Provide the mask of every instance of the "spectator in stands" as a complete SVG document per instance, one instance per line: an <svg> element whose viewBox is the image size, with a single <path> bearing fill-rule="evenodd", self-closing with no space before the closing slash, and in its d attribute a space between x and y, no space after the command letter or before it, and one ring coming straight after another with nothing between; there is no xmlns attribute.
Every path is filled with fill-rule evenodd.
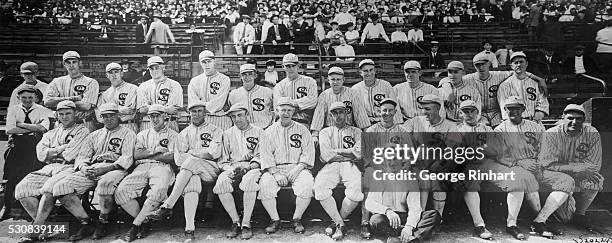
<svg viewBox="0 0 612 243"><path fill-rule="evenodd" d="M270 43L274 46L268 46L271 50L270 54L286 54L289 50L289 46L291 43L291 37L288 29L285 25L281 23L278 14L271 17L272 22L272 26L269 27L267 34L266 43Z"/></svg>
<svg viewBox="0 0 612 243"><path fill-rule="evenodd" d="M343 36L342 32L338 29L339 27L338 23L336 22L332 22L331 25L331 30L327 32L326 37L328 39L332 39L334 40L340 37L341 36Z"/></svg>
<svg viewBox="0 0 612 243"><path fill-rule="evenodd" d="M136 28L136 42L141 43L145 42L145 38L149 28L148 18L146 15L142 15L141 14L140 19ZM90 21L87 22L91 23Z"/></svg>
<svg viewBox="0 0 612 243"><path fill-rule="evenodd" d="M261 44L262 34L262 22L253 22L252 25L254 29L255 36L255 40L253 44L252 52L250 53L255 54L262 54L263 52L263 48Z"/></svg>
<svg viewBox="0 0 612 243"><path fill-rule="evenodd" d="M574 55L567 57L563 63L564 65L564 71L568 74L585 74L592 75L599 72L596 63L593 58L585 55L584 51L585 47L582 45L576 45L574 49L575 51Z"/></svg>
<svg viewBox="0 0 612 243"><path fill-rule="evenodd" d="M559 55L556 54L553 47L548 46L543 49L535 59L533 67L534 67L533 73L538 76L544 78L548 84L556 82L558 76L561 72L561 68L563 63Z"/></svg>
<svg viewBox="0 0 612 243"><path fill-rule="evenodd" d="M123 73L122 78L125 82L131 83L133 84L135 80L139 79L141 76L138 71L137 71L133 68L132 63L127 59L123 59L120 64L121 64Z"/></svg>
<svg viewBox="0 0 612 243"><path fill-rule="evenodd" d="M539 25L541 20L542 8L541 3L537 2L533 4L532 5L528 15L529 16L529 20L527 23L528 28L529 40L533 42L538 40L539 36Z"/></svg>
<svg viewBox="0 0 612 243"><path fill-rule="evenodd" d="M109 29L107 22L105 21L103 21L101 25L100 32L99 30L97 37L96 35L96 40L101 41L112 41L112 37L110 32L112 31L110 27Z"/></svg>
<svg viewBox="0 0 612 243"><path fill-rule="evenodd" d="M408 41L412 44L411 49L411 53L415 53L415 49L419 48L422 42L424 41L423 32L420 28L418 24L415 24L412 29L408 31Z"/></svg>
<svg viewBox="0 0 612 243"><path fill-rule="evenodd" d="M254 28L250 25L251 17L247 15L242 15L242 22L237 24L234 30L233 38L235 46L236 52L239 55L243 55L245 46L247 55L251 54L252 48L253 43L255 39L255 32Z"/></svg>
<svg viewBox="0 0 612 243"><path fill-rule="evenodd" d="M340 12L336 14L332 21L333 22L335 22L339 24L339 30L342 31L347 31L348 29L348 24L351 23L356 24L356 18L349 12L348 11L348 6L344 5L343 4L340 8Z"/></svg>
<svg viewBox="0 0 612 243"><path fill-rule="evenodd" d="M479 53L481 53L485 55L489 58L489 62L490 62L492 66L490 67L494 68L498 68L499 67L499 63L495 54L491 51L492 45L490 41L487 40L482 42L482 47L483 45L484 50Z"/></svg>
<svg viewBox="0 0 612 243"><path fill-rule="evenodd" d="M397 25L395 31L391 34L391 38L392 48L394 54L405 54L408 47L408 38L404 32L402 31L402 27L401 25Z"/></svg>
<svg viewBox="0 0 612 243"><path fill-rule="evenodd" d="M312 28L310 24L306 21L304 19L303 15L298 13L296 16L296 21L293 26L294 26L293 32L294 36L294 42L300 44L308 43L312 43L313 39L313 34L314 28ZM301 54L306 54L308 51L308 45L295 45L296 53Z"/></svg>
<svg viewBox="0 0 612 243"><path fill-rule="evenodd" d="M335 52L337 57L336 60L339 61L353 61L355 58L355 52L353 46L347 44L347 43L344 37L340 37L339 39L340 43L341 44L335 47ZM342 57L346 57L347 58L342 58Z"/></svg>
<svg viewBox="0 0 612 243"><path fill-rule="evenodd" d="M176 43L174 36L171 31L168 25L161 21L161 17L158 15L154 15L154 21L151 25L147 34L145 38L145 44L150 41L154 50L154 55L158 55L162 53L165 54L167 53L168 46L163 44L168 44L170 39L171 43Z"/></svg>
<svg viewBox="0 0 612 243"><path fill-rule="evenodd" d="M263 78L260 78L261 82L261 85L267 87L272 88L277 84L280 79L280 78L277 71L276 70L276 62L273 60L268 60L266 63L266 71L262 74Z"/></svg>
<svg viewBox="0 0 612 243"><path fill-rule="evenodd" d="M336 54L334 48L331 47L331 40L328 38L326 38L321 41L321 55L324 56L328 56L321 59L324 61L332 61L336 59L332 57L337 55Z"/></svg>
<svg viewBox="0 0 612 243"><path fill-rule="evenodd" d="M81 34L84 39L85 42L92 41L97 37L97 30L93 28L92 23L90 20L86 21L85 25L86 26L81 28Z"/></svg>
<svg viewBox="0 0 612 243"><path fill-rule="evenodd" d="M428 54L428 62L427 66L428 68L437 69L441 69L445 68L445 63L444 58L439 52L439 42L435 41L431 41L431 50Z"/></svg>
<svg viewBox="0 0 612 243"><path fill-rule="evenodd" d="M379 53L380 44L383 38L387 43L391 42L386 33L382 24L378 22L378 14L374 14L370 16L371 22L366 24L362 34L360 44L364 46L367 42L366 49L366 53L370 54L373 53Z"/></svg>
<svg viewBox="0 0 612 243"><path fill-rule="evenodd" d="M315 17L314 20L314 31L315 41L318 42L319 42L325 38L325 29L323 23L323 18L319 17Z"/></svg>
<svg viewBox="0 0 612 243"><path fill-rule="evenodd" d="M347 26L347 30L345 33L345 37L347 44L352 45L358 44L360 38L359 31L356 30L354 25L352 24L354 23L348 23Z"/></svg>
<svg viewBox="0 0 612 243"><path fill-rule="evenodd" d="M600 65L600 69L609 72L612 70L612 20L608 20L605 27L597 32L596 38L596 42L598 43L596 52L598 60Z"/></svg>
<svg viewBox="0 0 612 243"><path fill-rule="evenodd" d="M496 51L495 54L496 57L500 66L509 66L510 64L510 58L511 54L515 51L513 50L514 46L513 43L505 39L504 44L504 48L501 48Z"/></svg>

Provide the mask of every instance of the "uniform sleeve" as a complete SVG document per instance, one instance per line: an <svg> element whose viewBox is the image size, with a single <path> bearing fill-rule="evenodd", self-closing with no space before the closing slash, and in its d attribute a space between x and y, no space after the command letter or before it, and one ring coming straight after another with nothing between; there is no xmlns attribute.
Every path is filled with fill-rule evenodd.
<svg viewBox="0 0 612 243"><path fill-rule="evenodd" d="M225 106L230 89L230 81L229 77L225 76L224 76L222 80L220 80L220 87L218 91L217 90L218 94L214 96L211 100L207 101L207 104L206 109L212 113L221 112Z"/></svg>
<svg viewBox="0 0 612 243"><path fill-rule="evenodd" d="M542 139L540 152L539 152L537 161L539 165L545 168L550 165L554 163L559 162L560 154L559 149L563 147L558 144L562 138L558 136L556 132L546 131L548 132L544 132Z"/></svg>
<svg viewBox="0 0 612 243"><path fill-rule="evenodd" d="M36 151L37 159L40 161L45 162L47 159L48 153L51 148L51 141L50 137L53 132L48 132L44 134L42 138L38 143L36 147Z"/></svg>
<svg viewBox="0 0 612 243"><path fill-rule="evenodd" d="M221 158L223 152L222 139L222 135L223 133L221 129L217 128L213 131L212 138L212 140L209 147L207 148L208 152L215 160Z"/></svg>
<svg viewBox="0 0 612 243"><path fill-rule="evenodd" d="M183 91L182 87L177 81L173 82L173 92L171 92L171 96L170 94L168 105L174 105L180 107L184 106L183 105Z"/></svg>
<svg viewBox="0 0 612 243"><path fill-rule="evenodd" d="M549 103L547 99L542 92L539 91L538 93L538 98L536 102L536 106L535 111L540 111L546 114L547 116L549 113ZM539 90L539 88L536 83L536 88ZM533 81L536 82L538 81Z"/></svg>
<svg viewBox="0 0 612 243"><path fill-rule="evenodd" d="M326 118L326 114L328 109L328 105L326 100L326 96L320 96L318 100L314 113L311 123L311 131L315 131L315 135L317 133L324 127Z"/></svg>
<svg viewBox="0 0 612 243"><path fill-rule="evenodd" d="M302 135L304 139L303 144L304 146L300 155L298 163L302 163L308 165L309 169L313 167L314 167L314 159L315 153L314 142L311 135L309 131L306 131L309 129L304 129L304 131Z"/></svg>
<svg viewBox="0 0 612 243"><path fill-rule="evenodd" d="M73 137L62 154L62 156L65 160L70 162L76 160L80 150L86 145L86 139L90 132L89 131L86 127L82 126L75 132L75 133Z"/></svg>
<svg viewBox="0 0 612 243"><path fill-rule="evenodd" d="M304 97L297 99L294 100L297 104L300 110L311 109L315 108L317 104L318 92L318 88L315 80L311 78L307 78L311 81L309 81L307 95Z"/></svg>
<svg viewBox="0 0 612 243"><path fill-rule="evenodd" d="M135 150L146 150L147 148L147 141L145 133L146 130L138 133L136 136Z"/></svg>
<svg viewBox="0 0 612 243"><path fill-rule="evenodd" d="M352 112L355 123L356 126L361 129L364 129L372 125L371 124L369 118L367 114L366 106L365 102L358 92L354 91L353 93L354 99ZM400 112L396 112L396 118L398 115L397 113L401 113ZM401 115L400 118L401 120Z"/></svg>
<svg viewBox="0 0 612 243"><path fill-rule="evenodd" d="M121 156L113 163L120 166L124 169L126 170L130 168L133 163L134 147L135 147L136 139L136 134L132 131L128 129L124 129L127 133L124 138L124 140L121 147Z"/></svg>
<svg viewBox="0 0 612 243"><path fill-rule="evenodd" d="M505 104L505 100L510 96L511 96L511 87L510 83L507 79L499 85L498 94L497 92L498 102L499 104L502 117L502 121L508 119L508 116L504 108Z"/></svg>
<svg viewBox="0 0 612 243"><path fill-rule="evenodd" d="M253 162L257 163L261 165L261 148L262 140L261 140L263 133L263 131L261 131L258 135L258 142L253 152L254 155L250 162L253 163Z"/></svg>
<svg viewBox="0 0 612 243"><path fill-rule="evenodd" d="M91 163L91 159L94 153L94 149L96 136L97 133L91 133L85 138L85 142L83 146L80 148L79 152L75 161L74 168L76 169L85 164L89 164Z"/></svg>
<svg viewBox="0 0 612 243"><path fill-rule="evenodd" d="M188 132L189 132L188 128L186 128L180 133L179 133L175 142L174 153L174 159L177 166L181 166L183 162L190 158L196 158L188 153L189 147L189 141Z"/></svg>
<svg viewBox="0 0 612 243"><path fill-rule="evenodd" d="M328 163L332 161L332 159L337 159L342 158L339 154L333 151L332 143L331 138L331 129L324 129L320 132L319 136L320 158L321 162L326 163Z"/></svg>
<svg viewBox="0 0 612 243"><path fill-rule="evenodd" d="M354 135L355 143L355 144L353 148L352 149L354 154L358 160L361 160L362 158L362 146L361 142L362 140L361 136L362 134L361 130L357 130L357 128Z"/></svg>
<svg viewBox="0 0 612 243"><path fill-rule="evenodd" d="M273 91L273 103L276 104L278 103L278 99L282 97L283 97L283 93L282 88L283 83L281 82L280 82L276 85L274 86Z"/></svg>
<svg viewBox="0 0 612 243"><path fill-rule="evenodd" d="M600 171L602 162L602 150L601 137L599 131L588 131L587 134L583 134L583 136L591 136L589 143L591 149L587 152L586 156L582 162L586 166L596 171Z"/></svg>
<svg viewBox="0 0 612 243"><path fill-rule="evenodd" d="M99 92L99 86L98 82L94 79L90 78L88 86L83 94L83 97L82 102L85 102L91 104L92 106L96 106L98 98Z"/></svg>
<svg viewBox="0 0 612 243"><path fill-rule="evenodd" d="M195 77L191 79L188 86L188 104L191 104L200 100L200 96L199 98L196 91L197 88L195 83L197 79L197 77Z"/></svg>
<svg viewBox="0 0 612 243"><path fill-rule="evenodd" d="M131 112L134 112L137 108L137 95L138 97L137 91L137 87L135 87L130 93L129 91L125 101L124 107L129 108Z"/></svg>
<svg viewBox="0 0 612 243"><path fill-rule="evenodd" d="M272 139L270 135L274 132L269 128L263 133L262 146L260 147L261 159L261 169L263 170L267 169L276 165L276 162L274 156L275 148L275 144Z"/></svg>
<svg viewBox="0 0 612 243"><path fill-rule="evenodd" d="M139 86L138 85L137 94L137 104L136 108L139 109L143 107L145 107L149 105L149 98L147 95L146 88L147 90L146 83L144 83Z"/></svg>
<svg viewBox="0 0 612 243"><path fill-rule="evenodd" d="M420 220L422 211L422 208L420 200L420 192L412 192L412 191L407 193L407 196L406 200L408 208L407 216L406 225L411 226L415 228Z"/></svg>
<svg viewBox="0 0 612 243"><path fill-rule="evenodd" d="M58 79L54 79L49 85L45 92L43 96L43 101L46 102L50 99L48 98L54 98L59 96L59 90L57 86L58 81L56 80Z"/></svg>

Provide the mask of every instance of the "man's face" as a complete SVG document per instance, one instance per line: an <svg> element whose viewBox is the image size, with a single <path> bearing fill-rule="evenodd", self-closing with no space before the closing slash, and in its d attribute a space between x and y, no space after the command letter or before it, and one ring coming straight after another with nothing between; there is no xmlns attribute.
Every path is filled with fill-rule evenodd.
<svg viewBox="0 0 612 243"><path fill-rule="evenodd" d="M284 69L288 76L289 75L293 75L297 74L298 68L296 64L294 63L287 63L283 64Z"/></svg>
<svg viewBox="0 0 612 243"><path fill-rule="evenodd" d="M36 73L32 72L34 73L23 73L20 75L24 78L25 82L29 83L33 83L36 82L37 78L36 80ZM2 76L1 74L0 76Z"/></svg>
<svg viewBox="0 0 612 243"><path fill-rule="evenodd" d="M243 86L251 86L254 84L256 76L256 73L253 71L249 71L241 74L242 82L243 82Z"/></svg>
<svg viewBox="0 0 612 243"><path fill-rule="evenodd" d="M122 71L118 69L110 70L110 71L105 73L107 77L110 81L113 86L116 86L122 82L123 71L122 73Z"/></svg>
<svg viewBox="0 0 612 243"><path fill-rule="evenodd" d="M526 72L527 66L528 66L528 62L525 58L521 57L517 57L512 60L511 61L511 66L513 70L517 73L522 73Z"/></svg>
<svg viewBox="0 0 612 243"><path fill-rule="evenodd" d="M235 125L240 128L244 128L249 122L247 118L247 111L243 110L239 110L239 111L232 112L229 116L234 124Z"/></svg>
<svg viewBox="0 0 612 243"><path fill-rule="evenodd" d="M421 104L422 109L423 109L425 114L426 120L430 122L430 123L436 120L440 117L439 113L440 105L436 103L427 103L425 104Z"/></svg>
<svg viewBox="0 0 612 243"><path fill-rule="evenodd" d="M393 104L387 103L385 103L381 105L381 114L383 121L387 122L388 123L393 122L394 117L396 112L396 108Z"/></svg>
<svg viewBox="0 0 612 243"><path fill-rule="evenodd" d="M19 97L23 105L24 106L28 108L32 106L36 99L36 97L35 93L29 92L22 92L20 95L19 93Z"/></svg>
<svg viewBox="0 0 612 243"><path fill-rule="evenodd" d="M484 45L484 49L488 51L490 51L492 47L493 46L489 43L485 43Z"/></svg>
<svg viewBox="0 0 612 243"><path fill-rule="evenodd" d="M295 111L295 109L293 106L285 105L281 105L276 108L278 115L281 119L282 120L286 121L291 119L292 118Z"/></svg>
<svg viewBox="0 0 612 243"><path fill-rule="evenodd" d="M366 64L367 65L363 65L360 69L360 74L363 78L365 80L370 81L375 79L375 77L376 71L374 65Z"/></svg>
<svg viewBox="0 0 612 243"><path fill-rule="evenodd" d="M331 117L334 122L335 125L339 127L343 127L344 126L346 122L347 110L345 109L335 109L331 111L330 110Z"/></svg>
<svg viewBox="0 0 612 243"><path fill-rule="evenodd" d="M201 61L200 64L202 68L207 75L213 74L216 70L215 67L215 60L213 59L205 59Z"/></svg>
<svg viewBox="0 0 612 243"><path fill-rule="evenodd" d="M420 74L420 70L416 69L405 69L404 71L405 77L408 82L419 82Z"/></svg>
<svg viewBox="0 0 612 243"><path fill-rule="evenodd" d="M545 50L545 55L549 56L553 56L554 55L554 51L549 49L550 50Z"/></svg>
<svg viewBox="0 0 612 243"><path fill-rule="evenodd" d="M475 125L477 122L478 115L478 111L476 108L472 107L467 107L463 109L461 109L461 113L462 118L467 124L471 125Z"/></svg>
<svg viewBox="0 0 612 243"><path fill-rule="evenodd" d="M511 122L515 124L518 124L522 122L522 113L524 112L525 108L524 106L511 106L509 107L505 107L505 109Z"/></svg>
<svg viewBox="0 0 612 243"><path fill-rule="evenodd" d="M157 79L165 77L164 76L164 66L162 65L156 64L148 67L150 74L153 79Z"/></svg>
<svg viewBox="0 0 612 243"><path fill-rule="evenodd" d="M582 49L576 49L575 51L575 55L578 56L582 56L584 54L584 50Z"/></svg>
<svg viewBox="0 0 612 243"><path fill-rule="evenodd" d="M103 122L105 128L109 130L111 130L119 126L120 125L120 121L119 117L117 113L111 113L109 114L102 114Z"/></svg>
<svg viewBox="0 0 612 243"><path fill-rule="evenodd" d="M507 50L508 49L510 49L508 50L513 49L513 44L507 44L505 45Z"/></svg>
<svg viewBox="0 0 612 243"><path fill-rule="evenodd" d="M122 63L121 65L123 70L128 70L130 68L130 64L128 63Z"/></svg>
<svg viewBox="0 0 612 243"><path fill-rule="evenodd" d="M57 112L58 121L64 126L68 126L72 125L75 121L76 116L75 115L75 111L72 109L59 109Z"/></svg>
<svg viewBox="0 0 612 243"><path fill-rule="evenodd" d="M432 46L431 49L432 52L437 52L439 48L439 46L435 45L436 46Z"/></svg>
<svg viewBox="0 0 612 243"><path fill-rule="evenodd" d="M68 59L63 62L64 66L70 75L71 74L79 74L80 72L80 61L79 59L71 58L73 59Z"/></svg>
<svg viewBox="0 0 612 243"><path fill-rule="evenodd" d="M330 85L334 91L339 91L343 86L344 80L344 76L339 74L332 74L328 76L328 80L330 84Z"/></svg>
<svg viewBox="0 0 612 243"><path fill-rule="evenodd" d="M166 114L164 113L153 113L148 115L154 128L163 128L166 117Z"/></svg>
<svg viewBox="0 0 612 243"><path fill-rule="evenodd" d="M330 42L326 42L322 44L325 49L326 49L330 48L331 44Z"/></svg>
<svg viewBox="0 0 612 243"><path fill-rule="evenodd" d="M488 62L477 62L479 63L474 63L474 66L477 72L482 73L488 73L490 69L490 63Z"/></svg>
<svg viewBox="0 0 612 243"><path fill-rule="evenodd" d="M206 111L205 107L201 106L196 106L198 107L193 107L189 110L191 117L191 123L195 125L199 125L203 123L205 118L206 112Z"/></svg>
<svg viewBox="0 0 612 243"><path fill-rule="evenodd" d="M273 24L278 25L279 23L279 17L275 17L277 16L274 17L271 19Z"/></svg>
<svg viewBox="0 0 612 243"><path fill-rule="evenodd" d="M448 71L449 77L452 81L456 83L461 81L461 80L464 75L464 71L461 69L449 69Z"/></svg>
<svg viewBox="0 0 612 243"><path fill-rule="evenodd" d="M583 113L572 111L568 111L564 116L564 124L566 128L566 131L571 132L578 132L582 130L585 119L585 117Z"/></svg>

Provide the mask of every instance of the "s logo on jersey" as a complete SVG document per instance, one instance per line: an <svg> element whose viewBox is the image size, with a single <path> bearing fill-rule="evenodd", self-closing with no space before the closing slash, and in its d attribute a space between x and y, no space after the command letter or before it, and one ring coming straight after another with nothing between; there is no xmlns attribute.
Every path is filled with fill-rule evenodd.
<svg viewBox="0 0 612 243"><path fill-rule="evenodd" d="M256 137L247 137L246 140L248 149L253 151L257 146L258 144L258 138Z"/></svg>
<svg viewBox="0 0 612 243"><path fill-rule="evenodd" d="M123 106L124 104L125 106L125 102L128 95L128 93L120 93L118 96L119 101L119 105Z"/></svg>
<svg viewBox="0 0 612 243"><path fill-rule="evenodd" d="M122 140L123 139L117 138L112 138L109 142L108 150L114 152L118 152L119 147L121 146Z"/></svg>
<svg viewBox="0 0 612 243"><path fill-rule="evenodd" d="M536 89L532 87L528 87L526 90L526 91L528 94L528 99L532 101L536 100Z"/></svg>
<svg viewBox="0 0 612 243"><path fill-rule="evenodd" d="M83 95L83 94L86 90L86 86L82 85L77 85L75 86L74 87L74 91L79 95Z"/></svg>
<svg viewBox="0 0 612 243"><path fill-rule="evenodd" d="M581 160L575 162L580 162L587 157L587 153L589 152L590 148L589 144L585 143L580 143L577 147L575 156L577 160Z"/></svg>
<svg viewBox="0 0 612 243"><path fill-rule="evenodd" d="M74 136L73 134L69 134L65 137L64 142L64 144L67 144L71 142L71 141L74 137Z"/></svg>
<svg viewBox="0 0 612 243"><path fill-rule="evenodd" d="M355 143L355 139L353 137L349 136L344 136L342 140L343 142L343 148L346 149L354 147Z"/></svg>
<svg viewBox="0 0 612 243"><path fill-rule="evenodd" d="M211 134L207 133L202 133L200 136L201 142L201 146L204 147L209 147L212 140L212 138Z"/></svg>
<svg viewBox="0 0 612 243"><path fill-rule="evenodd" d="M252 100L253 108L252 106L253 111L263 111L265 107L264 104L264 99L258 98L256 98Z"/></svg>
<svg viewBox="0 0 612 243"><path fill-rule="evenodd" d="M375 94L373 98L375 102L375 106L380 106L380 102L386 97L385 94Z"/></svg>
<svg viewBox="0 0 612 243"><path fill-rule="evenodd" d="M343 101L344 105L346 106L347 114L351 114L352 112L352 102L350 101Z"/></svg>
<svg viewBox="0 0 612 243"><path fill-rule="evenodd" d="M301 86L296 89L297 96L296 94L296 96L298 99L307 96L307 88L302 86Z"/></svg>
<svg viewBox="0 0 612 243"><path fill-rule="evenodd" d="M401 142L401 140L399 136L394 136L390 138L389 141L391 143L396 144L400 144Z"/></svg>
<svg viewBox="0 0 612 243"><path fill-rule="evenodd" d="M216 82L212 82L212 84L211 82L209 86L210 88L210 94L216 95L217 93L218 95L218 91L220 88L220 83Z"/></svg>
<svg viewBox="0 0 612 243"><path fill-rule="evenodd" d="M299 134L292 134L290 137L291 142L290 145L291 147L296 148L301 148L301 142L302 136Z"/></svg>
<svg viewBox="0 0 612 243"><path fill-rule="evenodd" d="M489 96L488 94L489 98L496 98L497 96L497 94L499 87L498 85L493 85L488 88Z"/></svg>
<svg viewBox="0 0 612 243"><path fill-rule="evenodd" d="M169 140L167 139L163 139L161 140L160 140L159 144L161 147L168 148Z"/></svg>
<svg viewBox="0 0 612 243"><path fill-rule="evenodd" d="M169 97L170 93L170 89L166 89L164 88L159 90L159 95L158 100L164 102L168 102Z"/></svg>

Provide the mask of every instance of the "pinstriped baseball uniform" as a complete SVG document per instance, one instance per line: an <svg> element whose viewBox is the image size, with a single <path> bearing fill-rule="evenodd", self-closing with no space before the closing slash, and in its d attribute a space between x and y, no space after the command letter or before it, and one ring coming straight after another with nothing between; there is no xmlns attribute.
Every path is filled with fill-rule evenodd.
<svg viewBox="0 0 612 243"><path fill-rule="evenodd" d="M486 125L482 123L478 123L473 126L463 122L457 125L457 132L461 133L462 139L462 146L466 147L470 147L474 149L482 148L486 148L488 140L493 131L491 127ZM463 164L463 173L467 174L471 171L483 170L483 163L493 163L488 158L484 158L481 160L476 159L470 160L466 160ZM470 179L459 183L465 184L468 191L481 191L481 186L482 180L474 180Z"/></svg>
<svg viewBox="0 0 612 243"><path fill-rule="evenodd" d="M82 96L81 102L92 104L92 109L85 111L77 111L77 117L88 117L88 119L95 119L93 106L94 108L97 103L99 91L99 83L95 79L82 75L74 80L70 76L66 75L61 77L55 78L48 86L44 95L44 102L47 102L49 98L77 96Z"/></svg>
<svg viewBox="0 0 612 243"><path fill-rule="evenodd" d="M204 122L198 126L191 124L179 133L176 143L174 158L177 165L182 169L189 170L193 175L184 190L183 194L191 192L195 192L200 193L202 189L200 180L210 185L215 182L220 171L217 161L222 155L222 137L223 131L214 125L207 122ZM190 152L206 152L210 154L214 160L208 160L200 158L190 154Z"/></svg>
<svg viewBox="0 0 612 243"><path fill-rule="evenodd" d="M293 118L305 123L310 123L311 115L317 104L318 92L318 87L316 82L313 78L303 75L299 75L297 79L291 80L287 77L282 80L274 87L273 91L274 105L280 97L290 97L299 107L295 113Z"/></svg>
<svg viewBox="0 0 612 243"><path fill-rule="evenodd" d="M539 89L539 83L536 81L528 77L522 80L518 79L516 75L514 75L499 85L498 98L501 110L504 110L504 101L511 96L516 96L520 97L525 105L525 110L523 113L523 117L530 119L532 119L536 111L540 111L549 114L549 103L547 99ZM506 112L502 112L502 118L505 120L509 118Z"/></svg>
<svg viewBox="0 0 612 243"><path fill-rule="evenodd" d="M425 83L419 81L419 84L414 88L410 87L409 82L400 83L394 86L395 91L398 95L398 100L401 113L405 119L409 119L418 116L424 115L424 110L420 108L419 102L425 94L432 94L439 95L439 91L432 85ZM440 117L447 117L443 107L441 107L440 112Z"/></svg>
<svg viewBox="0 0 612 243"><path fill-rule="evenodd" d="M168 189L174 180L174 172L169 164L151 159L140 159L135 162L137 165L133 172L125 177L118 186L115 192L115 200L118 205L122 205L140 196L144 188L149 184L150 188L147 194L147 199L159 203L166 201ZM143 150L154 151L161 147L166 148L170 151L174 151L175 144L178 133L166 126L159 131L152 128L142 131L138 133L135 148L136 151Z"/></svg>
<svg viewBox="0 0 612 243"><path fill-rule="evenodd" d="M137 100L137 96L138 86L126 82L122 82L119 86L115 87L111 86L99 96L98 104L112 103L116 104L120 107L130 108L130 114L120 114L120 117L122 125L121 125L133 130L135 133L139 131L134 119L136 112ZM98 117L98 121L101 122L101 115L99 115L99 109L96 109L96 113Z"/></svg>
<svg viewBox="0 0 612 243"><path fill-rule="evenodd" d="M482 99L482 104L481 115L486 118L491 126L497 126L501 121L501 112L498 100L498 95L499 85L505 80L513 75L515 73L512 71L490 71L488 79L481 80L478 73L473 73L463 76L463 82L473 83L477 84L480 90L480 94Z"/></svg>
<svg viewBox="0 0 612 243"><path fill-rule="evenodd" d="M401 135L408 135L408 131L409 132L403 124L395 124L389 128L385 128L382 123L377 123L373 125L366 129L366 133L378 133L377 137L377 141L374 143L381 146L387 146L391 144L411 144L410 139ZM364 168L370 166L371 161L364 160Z"/></svg>
<svg viewBox="0 0 612 243"><path fill-rule="evenodd" d="M346 122L347 125L355 126L362 129L366 128L370 126L370 121L366 111L366 106L360 93L354 89L343 87L342 91L338 94L335 94L332 88L323 91L319 97L311 125L311 130L316 131L314 134L318 133L323 127L332 126L334 123L328 111L330 105L334 102L340 101L344 103L348 110Z"/></svg>
<svg viewBox="0 0 612 243"><path fill-rule="evenodd" d="M23 88L27 86L33 87L35 89L40 90L43 95L43 102L45 100L44 95L46 95L46 90L49 85L39 80L38 79L35 85L33 85L27 84L25 81L17 87L12 91L9 103L9 107L12 106L21 104L21 101L18 96L18 92Z"/></svg>
<svg viewBox="0 0 612 243"><path fill-rule="evenodd" d="M380 101L386 98L396 99L397 97L394 89L389 82L380 79L376 79L374 85L368 87L365 83L365 81L362 81L352 86L352 90L353 89L360 92L360 96L364 97L364 102L366 107L366 111L371 123L376 123L382 121L380 109ZM398 123L402 123L403 121L401 114L397 112L393 122Z"/></svg>
<svg viewBox="0 0 612 243"><path fill-rule="evenodd" d="M450 84L447 86L442 86L438 88L441 98L445 105L446 114L446 118L457 122L461 121L459 106L462 101L468 100L472 100L476 102L477 106L482 107L482 102L481 95L478 87L475 83L471 83L463 81L461 85L455 85L447 76L446 78ZM451 95L455 99L451 100Z"/></svg>
<svg viewBox="0 0 612 243"><path fill-rule="evenodd" d="M181 86L178 82L166 77L164 80L158 82L152 79L149 80L143 83L138 87L137 104L136 108L139 109L148 105L159 104L166 106L166 107L173 106L183 107L183 90ZM151 126L148 116L144 116L139 125L139 130L143 131L152 127ZM170 114L171 118L167 125L172 129L178 132L178 124L172 116L177 114Z"/></svg>
<svg viewBox="0 0 612 243"><path fill-rule="evenodd" d="M297 122L293 121L286 127L282 126L280 121L274 123L264 131L264 137L261 149L261 169L264 170L274 167L278 168L279 172L285 175L299 163L305 164L306 168L300 172L295 180L289 182L295 195L302 198L310 198L313 194L312 188L314 183L314 179L310 171L314 164L314 159L315 153L314 142L307 127ZM273 176L270 172L265 172L260 179L260 183L259 200L266 200L275 198L280 188Z"/></svg>
<svg viewBox="0 0 612 243"><path fill-rule="evenodd" d="M271 125L274 117L273 94L272 89L258 85L256 85L249 91L242 87L232 90L229 95L229 106L239 103L242 103L246 105L249 114L248 118L251 123L259 127L264 129Z"/></svg>
<svg viewBox="0 0 612 243"><path fill-rule="evenodd" d="M345 186L345 196L351 200L358 202L363 200L364 196L362 192L361 177L361 172L355 163L361 163L362 154L361 153L361 129L347 125L341 128L334 126L326 127L319 133L319 137L321 152L321 162L325 164L316 176L314 184L314 195L316 200L324 200L332 196L332 191L341 181ZM343 156L336 152L337 149L349 149L358 160Z"/></svg>
<svg viewBox="0 0 612 243"><path fill-rule="evenodd" d="M29 174L16 186L15 193L15 198L19 200L26 197L35 197L39 196L43 193L52 193L53 187L57 182L73 172L73 164L89 132L88 128L81 124L73 124L73 126L66 128L61 125L50 131L44 134L41 140L37 145L36 150L37 156L39 161L43 161L47 165L40 169ZM64 145L65 149L55 157L50 157L50 150Z"/></svg>
<svg viewBox="0 0 612 243"><path fill-rule="evenodd" d="M205 102L206 109L211 113L206 115L207 123L210 123L216 126L222 130L226 130L233 125L230 118L226 116L226 102L228 98L231 83L229 77L217 71L214 75L208 76L204 73L192 78L188 86L188 102L190 104L198 100Z"/></svg>
<svg viewBox="0 0 612 243"><path fill-rule="evenodd" d="M108 172L106 174L98 176L97 180L92 180L86 177L83 171L78 171L68 176L57 183L53 189L53 195L57 197L73 193L80 195L92 188L96 186L95 192L99 195L113 195L116 187L127 174L127 171L133 163L133 155L136 138L136 134L130 129L119 126L113 130L109 130L105 127L97 130L89 134L75 161L75 168L79 169L84 165L89 165L95 168L105 166L109 163L113 163L120 166L121 169Z"/></svg>
<svg viewBox="0 0 612 243"><path fill-rule="evenodd" d="M252 163L260 163L260 142L262 142L264 130L256 126L250 125L245 130L241 130L237 127L233 126L229 129L223 132L223 155L218 166L223 170L219 177L212 191L217 194L229 193L233 192L232 184L233 180L230 176L234 167L248 167ZM255 169L247 172L242 178L239 188L244 191L259 191L258 181L261 175L260 169ZM248 160L243 160L247 154L251 154L252 158Z"/></svg>

